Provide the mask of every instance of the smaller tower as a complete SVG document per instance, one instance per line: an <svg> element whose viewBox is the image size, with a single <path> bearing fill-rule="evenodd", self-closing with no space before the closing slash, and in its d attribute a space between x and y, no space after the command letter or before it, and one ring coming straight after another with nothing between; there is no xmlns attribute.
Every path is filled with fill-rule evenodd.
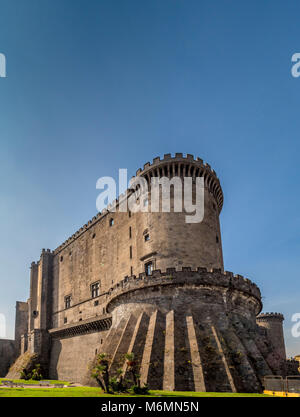
<svg viewBox="0 0 300 417"><path fill-rule="evenodd" d="M286 359L286 353L284 339L283 328L283 324L284 316L280 313L276 313L270 312L272 313L263 313L257 316L256 320L258 325L266 329L268 337L272 343L276 353L285 361Z"/></svg>

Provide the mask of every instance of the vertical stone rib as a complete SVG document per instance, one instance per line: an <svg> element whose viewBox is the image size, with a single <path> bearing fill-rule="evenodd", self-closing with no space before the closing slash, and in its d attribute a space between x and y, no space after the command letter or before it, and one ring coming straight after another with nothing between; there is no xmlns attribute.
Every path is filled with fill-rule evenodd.
<svg viewBox="0 0 300 417"><path fill-rule="evenodd" d="M249 330L246 329L244 325L241 321L235 320L235 328L237 336L243 345L244 345L245 349L251 356L255 362L256 367L255 370L258 376L262 377L267 374L272 374L271 370L263 355L256 344L254 338L249 337ZM258 362L259 366L257 367Z"/></svg>
<svg viewBox="0 0 300 417"><path fill-rule="evenodd" d="M140 371L140 377L141 383L142 385L147 383L150 363L154 336L155 327L157 316L157 310L151 315L150 319L146 338L145 346L142 359Z"/></svg>
<svg viewBox="0 0 300 417"><path fill-rule="evenodd" d="M172 309L166 316L166 326L165 341L164 364L163 388L165 390L173 391L175 388L175 381L174 358L174 312Z"/></svg>
<svg viewBox="0 0 300 417"><path fill-rule="evenodd" d="M111 327L110 328L106 336L101 350L105 352L105 350L108 346L115 332L115 329Z"/></svg>
<svg viewBox="0 0 300 417"><path fill-rule="evenodd" d="M112 371L116 370L118 366L121 359L122 354L124 354L127 352L129 340L129 336L135 323L135 318L131 313L122 332L122 334L112 356L110 367L111 372Z"/></svg>
<svg viewBox="0 0 300 417"><path fill-rule="evenodd" d="M199 349L196 336L194 325L193 318L192 316L186 316L186 320L190 350L194 380L195 391L205 392L206 390L202 365L200 357Z"/></svg>
<svg viewBox="0 0 300 417"><path fill-rule="evenodd" d="M138 318L138 319L135 326L133 333L128 349L127 353L132 353L133 351L133 350L137 336L138 331L140 327L141 321L144 313L142 312ZM127 369L127 362L126 360L123 366L123 370L124 376Z"/></svg>
<svg viewBox="0 0 300 417"><path fill-rule="evenodd" d="M221 344L214 326L212 324L211 328L220 354L223 362L228 379L232 392L237 392L235 385L226 360Z"/></svg>

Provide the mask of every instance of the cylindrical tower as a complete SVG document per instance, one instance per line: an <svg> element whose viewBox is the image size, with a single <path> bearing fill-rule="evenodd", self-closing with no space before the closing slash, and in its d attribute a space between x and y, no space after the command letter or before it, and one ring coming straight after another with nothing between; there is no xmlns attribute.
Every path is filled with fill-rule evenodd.
<svg viewBox="0 0 300 417"><path fill-rule="evenodd" d="M286 353L284 339L283 328L283 324L284 316L280 313L276 313L270 312L272 313L263 313L258 316L256 320L258 325L266 329L269 338L272 344L275 349L275 351L285 362L286 358Z"/></svg>
<svg viewBox="0 0 300 417"><path fill-rule="evenodd" d="M221 236L219 217L223 203L223 195L219 180L215 172L208 164L204 164L200 158L195 159L191 154L184 157L182 153L176 153L174 158L169 154L164 155L164 159L154 158L152 164L146 163L143 169L139 169L136 173L137 177L141 176L147 180L149 191L149 204L151 204L151 185L153 177L160 178L165 177L170 181L178 176L181 180L185 177L191 177L193 186L193 198L195 198L195 187L196 177L204 177L204 219L198 223L187 223L186 219L187 213L184 209L180 212L174 212L174 188L170 186L170 200L171 212L163 212L160 207L159 212L153 212L149 206L149 213L137 213L138 229L149 236L148 245L139 245L137 257L146 265L150 260L153 264L153 269L160 269L164 270L168 267L172 266L178 269L188 266L194 268L200 266L208 268L218 268L223 270L223 262Z"/></svg>

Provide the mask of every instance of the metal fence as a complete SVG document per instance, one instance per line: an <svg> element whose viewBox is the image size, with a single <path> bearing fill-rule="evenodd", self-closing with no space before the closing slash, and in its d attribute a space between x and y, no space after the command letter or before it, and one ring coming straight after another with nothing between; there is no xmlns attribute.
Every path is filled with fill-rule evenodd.
<svg viewBox="0 0 300 417"><path fill-rule="evenodd" d="M283 377L279 376L265 376L264 379L264 389L270 391L276 391L294 393L300 393L300 376L289 376L284 379Z"/></svg>

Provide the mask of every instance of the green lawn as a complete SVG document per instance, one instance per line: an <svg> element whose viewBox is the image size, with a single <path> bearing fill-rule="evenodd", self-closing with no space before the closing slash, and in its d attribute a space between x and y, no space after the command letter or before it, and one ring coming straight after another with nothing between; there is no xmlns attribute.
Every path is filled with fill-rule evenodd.
<svg viewBox="0 0 300 417"><path fill-rule="evenodd" d="M0 397L112 397L110 398L119 397L124 397L135 396L130 394L116 395L104 394L99 388L89 387L71 387L69 388L0 388ZM169 391L150 391L150 395L146 397L185 397L183 396L192 397L268 397L267 395L261 394L246 394L224 393L212 393Z"/></svg>

